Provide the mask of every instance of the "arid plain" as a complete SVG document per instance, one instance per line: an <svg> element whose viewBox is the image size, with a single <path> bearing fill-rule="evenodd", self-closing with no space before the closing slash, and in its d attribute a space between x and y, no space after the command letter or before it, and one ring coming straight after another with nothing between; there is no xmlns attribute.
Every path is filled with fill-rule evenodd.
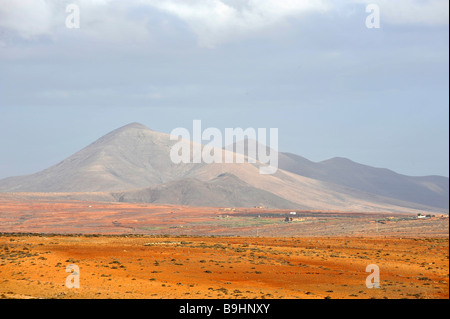
<svg viewBox="0 0 450 319"><path fill-rule="evenodd" d="M217 208L143 204L66 201L53 201L44 197L29 199L3 195L1 199L0 228L0 298L252 298L264 299L305 298L390 298L449 298L448 219L442 215L420 220L411 214L299 211L294 215L285 210L270 210L259 208ZM66 288L66 267L73 263L79 267L80 288ZM370 264L376 264L380 270L380 288L366 288L366 279L369 274L365 268Z"/></svg>
<svg viewBox="0 0 450 319"><path fill-rule="evenodd" d="M354 237L316 238L182 237L50 236L46 235L14 236L1 236L0 297L5 298L257 298L322 298L448 298L448 239L440 238L431 239L369 238ZM365 271L368 264L377 264L380 268L380 288L367 288L365 282L368 275ZM65 270L68 264L76 264L79 268L80 288L69 289L64 285L68 274Z"/></svg>

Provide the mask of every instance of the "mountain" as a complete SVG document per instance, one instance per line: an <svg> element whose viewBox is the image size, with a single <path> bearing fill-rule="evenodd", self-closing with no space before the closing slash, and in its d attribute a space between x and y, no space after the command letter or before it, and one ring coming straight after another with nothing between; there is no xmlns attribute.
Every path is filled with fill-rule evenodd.
<svg viewBox="0 0 450 319"><path fill-rule="evenodd" d="M338 157L319 162L314 162L296 154L279 152L278 161L278 167L282 170L313 179L346 187L368 193L401 201L440 208L449 210L449 178L440 176L428 176L418 177L402 175L388 169L382 168L377 168L357 163L345 158ZM249 140L243 140L234 144L234 150L242 149L247 150ZM256 143L257 150L261 147L269 151L267 146ZM246 151L242 155L247 155Z"/></svg>
<svg viewBox="0 0 450 319"><path fill-rule="evenodd" d="M430 211L439 212L448 211L448 178L434 177L408 177L386 170L373 168L342 159L336 159L315 163L294 154L279 153L279 169L274 175L264 175L259 172L260 163L215 163L211 164L173 163L170 157L170 150L177 141L171 140L169 134L156 132L138 123L132 123L111 132L61 162L42 171L31 175L7 178L0 181L0 192L37 192L56 193L56 197L83 199L87 197L107 200L138 201L202 206L262 206L276 208L314 209L327 210L413 212ZM197 145L189 141L183 141L189 146Z"/></svg>
<svg viewBox="0 0 450 319"><path fill-rule="evenodd" d="M54 166L32 175L8 178L0 181L0 192L82 192L115 191L154 185L166 182L182 177L194 166L199 164L189 164L177 165L173 163L168 156L171 146L176 142L170 140L168 134L155 132L138 123L132 123L107 134L88 146Z"/></svg>
<svg viewBox="0 0 450 319"><path fill-rule="evenodd" d="M392 198L404 201L416 203L423 205L447 209L449 208L449 179L441 176L433 176L415 177L402 175L388 169L382 168L376 168L354 162L348 159L339 157L316 163L294 154L286 153L280 153L279 162L279 168L307 177L344 186L373 194Z"/></svg>

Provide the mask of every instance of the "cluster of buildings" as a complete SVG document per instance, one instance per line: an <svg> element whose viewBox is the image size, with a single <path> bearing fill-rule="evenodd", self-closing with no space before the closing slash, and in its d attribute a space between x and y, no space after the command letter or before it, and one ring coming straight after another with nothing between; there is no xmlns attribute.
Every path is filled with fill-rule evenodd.
<svg viewBox="0 0 450 319"><path fill-rule="evenodd" d="M437 216L430 214L425 214L427 215L420 213L417 215L417 219L428 219L433 217L433 218Z"/></svg>
<svg viewBox="0 0 450 319"><path fill-rule="evenodd" d="M441 214L437 215L433 214L424 214L420 213L417 215L417 219L428 219L432 218L447 219L449 218L449 215L447 214Z"/></svg>

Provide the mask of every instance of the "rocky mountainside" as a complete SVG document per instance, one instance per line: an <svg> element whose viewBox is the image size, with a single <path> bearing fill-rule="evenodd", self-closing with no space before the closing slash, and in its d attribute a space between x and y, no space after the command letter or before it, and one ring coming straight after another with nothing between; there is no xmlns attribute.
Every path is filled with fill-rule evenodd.
<svg viewBox="0 0 450 319"><path fill-rule="evenodd" d="M279 153L279 170L273 175L259 174L260 163L186 163L174 164L170 158L170 150L177 141L171 140L169 134L156 132L138 123L132 123L111 132L59 163L40 172L26 176L12 177L0 180L0 192L42 192L65 193L65 197L81 199L88 194L90 199L96 196L113 200L163 203L202 206L265 206L273 208L287 208L333 210L414 212L421 211L448 212L448 178L438 176L418 177L404 176L386 169L373 168L341 158L315 163L295 154ZM185 141L191 147L193 142Z"/></svg>

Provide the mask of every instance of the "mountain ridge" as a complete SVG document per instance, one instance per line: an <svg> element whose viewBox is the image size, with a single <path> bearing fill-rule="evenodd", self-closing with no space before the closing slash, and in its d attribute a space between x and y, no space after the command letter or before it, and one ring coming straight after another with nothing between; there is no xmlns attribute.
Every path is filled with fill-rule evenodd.
<svg viewBox="0 0 450 319"><path fill-rule="evenodd" d="M391 197L398 200L415 203L427 206L434 206L449 210L449 180L447 177L435 175L421 176L411 176L400 174L392 170L385 168L379 168L355 162L350 159L342 157L335 157L318 162L314 162L299 155L287 152L279 152L278 165L280 169L294 173L298 175L374 194L385 197ZM234 143L233 150L238 150L237 144L244 144L242 148L246 151L249 141L247 139ZM267 146L257 143L257 152L259 147L268 148ZM244 151L243 155L248 155Z"/></svg>
<svg viewBox="0 0 450 319"><path fill-rule="evenodd" d="M146 188L149 201L159 190L164 189L175 196L181 190L176 184L191 185L190 195L180 201L173 199L178 204L215 203L210 200L206 201L194 194L196 186L199 192L208 192L211 198L217 196L225 206L257 205L261 198L265 197L269 199L268 206L279 204L285 208L287 203L294 203L296 207L324 209L377 210L409 211L426 210L433 211L448 210L448 178L428 176L420 177L412 177L401 175L386 169L380 169L357 163L345 158L336 158L320 162L314 162L293 153L279 153L279 170L273 175L259 175L258 164L248 163L239 164L219 163L208 164L200 163L186 163L174 164L169 157L171 147L177 142L170 139L170 135L154 131L136 122L125 125L106 134L84 148L58 163L44 170L30 175L0 179L0 192L46 192L73 193L102 192L111 194L124 193L130 201ZM230 184L241 190L241 194L232 198L228 201L223 200L226 187L226 177ZM160 200L171 201L171 196L159 195ZM252 195L260 199L255 202L251 200ZM213 182L220 176L221 183Z"/></svg>

